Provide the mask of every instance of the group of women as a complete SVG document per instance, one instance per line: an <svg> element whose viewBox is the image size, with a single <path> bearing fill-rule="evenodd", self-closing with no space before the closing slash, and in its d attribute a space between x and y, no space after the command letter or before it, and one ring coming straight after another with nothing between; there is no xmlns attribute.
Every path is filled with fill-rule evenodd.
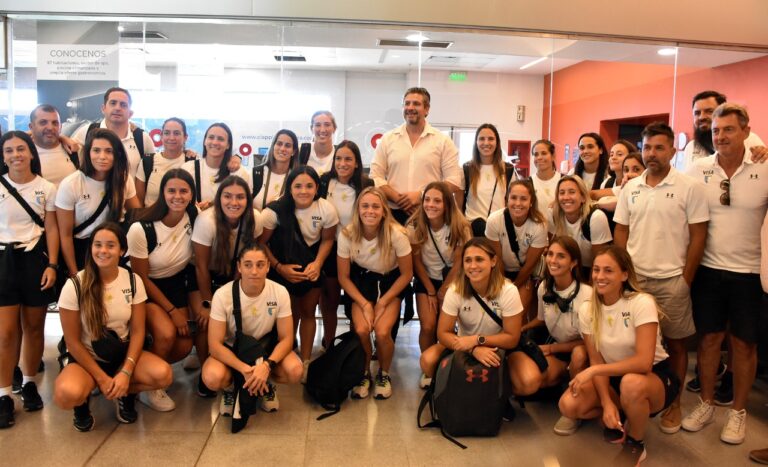
<svg viewBox="0 0 768 467"><path fill-rule="evenodd" d="M279 408L275 382L297 382L306 376L316 332L315 308L321 307L325 348L336 334L336 311L342 298L366 354L366 375L352 391L352 397L386 399L392 395L391 370L401 302L412 282L420 321L421 387L428 385L443 350L466 351L487 366L508 365L514 394L521 396L571 381L561 400L557 434L572 434L582 420L601 416L611 441L627 440L626 447L641 445L648 414L658 412L675 397L658 331L658 314L653 298L637 289L631 260L623 249L611 246L611 200L627 180L643 172L642 160L629 142L619 141L608 151L599 135L587 132L578 140L581 156L571 176L557 173L553 143L538 140L531 151L537 171L530 179L519 179L502 158L498 130L488 123L478 128L472 160L465 165L465 205L459 206L443 181L425 187L419 207L402 227L392 216L385 196L364 174L360 150L351 140L332 145L336 124L332 113L320 110L311 119L314 142L301 150L292 130L279 130L262 165L246 171L232 155L232 134L226 124L216 122L206 130L202 158L186 161L186 125L178 118L167 119L162 130L164 150L139 169L134 182L121 141L109 130L94 130L85 142L82 166L56 187L42 178L36 147L25 132L3 134L3 185L0 189L0 280L0 426L13 425L13 404L9 390L15 363L22 357L22 397L25 411L43 408L33 379L42 356L44 315L60 280L59 306L65 343L53 398L59 407L75 410L74 426L83 432L94 428L88 400L95 389L116 403L118 420L127 424L136 420L135 397L156 410L172 410L175 404L165 391L172 379L171 364L188 356L194 346L202 368L196 391L204 398L223 390L222 413L232 413L233 376L241 379L267 412ZM238 359L232 345L239 333L266 340L266 355L253 365ZM518 345L536 334L544 363ZM486 314L485 307L502 318L502 327ZM370 371L375 351L377 372ZM298 349L291 352L298 331Z"/></svg>

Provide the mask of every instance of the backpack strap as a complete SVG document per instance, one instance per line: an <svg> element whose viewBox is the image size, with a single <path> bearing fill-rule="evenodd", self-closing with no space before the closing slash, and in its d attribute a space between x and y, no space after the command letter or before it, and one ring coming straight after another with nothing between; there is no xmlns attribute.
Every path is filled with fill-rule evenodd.
<svg viewBox="0 0 768 467"><path fill-rule="evenodd" d="M503 322L502 318L495 314L485 302L474 289L470 286L471 291L474 298L478 302L489 317L498 325L503 328Z"/></svg>
<svg viewBox="0 0 768 467"><path fill-rule="evenodd" d="M198 203L202 201L201 196L201 173L200 160L196 159L194 162L194 173L196 189L195 188L196 195L196 199Z"/></svg>
<svg viewBox="0 0 768 467"><path fill-rule="evenodd" d="M235 321L236 329L238 332L242 333L242 327L241 306L239 290L239 279L232 282L232 289L231 289L233 305L233 317Z"/></svg>
<svg viewBox="0 0 768 467"><path fill-rule="evenodd" d="M581 225L581 230L582 234L587 241L591 242L591 219L594 213L598 208L594 205L590 207L590 210L587 216L584 220Z"/></svg>
<svg viewBox="0 0 768 467"><path fill-rule="evenodd" d="M443 256L440 252L439 248L432 233L431 227L428 224L427 228L429 235L438 255L440 258L445 267L449 267L449 266Z"/></svg>
<svg viewBox="0 0 768 467"><path fill-rule="evenodd" d="M145 234L147 245L147 249L149 255L157 247L157 236L153 221L141 221L140 224Z"/></svg>
<svg viewBox="0 0 768 467"><path fill-rule="evenodd" d="M508 195L510 183L516 177L516 173L515 169L513 165L505 162L505 180L506 184L505 191L505 200Z"/></svg>
<svg viewBox="0 0 768 467"><path fill-rule="evenodd" d="M434 401L437 373L432 377L432 382L423 395L417 411L417 426L420 428L439 428L443 437L450 441L462 449L467 449L467 447L445 432L441 422L436 418L434 407ZM428 405L432 421L425 424L421 424L422 413ZM438 362L442 361L445 355L441 353L441 357Z"/></svg>
<svg viewBox="0 0 768 467"><path fill-rule="evenodd" d="M511 249L515 255L522 269L523 263L520 258L519 253L520 248L516 237L516 233L512 219L508 209L505 208L504 211L505 231L506 230L509 243Z"/></svg>
<svg viewBox="0 0 768 467"><path fill-rule="evenodd" d="M62 147L69 158L75 167L77 169L81 168L80 167L79 155L78 155L77 151L71 153L66 150Z"/></svg>
<svg viewBox="0 0 768 467"><path fill-rule="evenodd" d="M260 191L263 185L264 181L264 168L265 164L260 164L254 166L252 170L252 194L254 198Z"/></svg>
<svg viewBox="0 0 768 467"><path fill-rule="evenodd" d="M311 151L311 143L303 143L300 145L299 156L299 161L300 165L306 165L309 159Z"/></svg>
<svg viewBox="0 0 768 467"><path fill-rule="evenodd" d="M107 206L109 201L109 197L105 194L97 208L92 215L80 224L74 227L72 231L73 235L80 233L96 221L96 220L101 214Z"/></svg>
<svg viewBox="0 0 768 467"><path fill-rule="evenodd" d="M141 158L145 155L144 149L145 150L144 146L143 133L144 133L143 129L137 126L132 132L133 139Z"/></svg>
<svg viewBox="0 0 768 467"><path fill-rule="evenodd" d="M154 161L154 154L146 156L141 158L143 170L145 177L145 183L147 186L153 169Z"/></svg>
<svg viewBox="0 0 768 467"><path fill-rule="evenodd" d="M0 182L6 189L16 200L21 206L29 215L34 223L40 227L44 229L44 221L39 214L35 212L27 202L22 197L16 188L11 185L5 178L4 176L0 176Z"/></svg>
<svg viewBox="0 0 768 467"><path fill-rule="evenodd" d="M466 212L466 207L469 190L470 181L469 172L469 162L462 165L464 180L464 197L463 201L462 212Z"/></svg>

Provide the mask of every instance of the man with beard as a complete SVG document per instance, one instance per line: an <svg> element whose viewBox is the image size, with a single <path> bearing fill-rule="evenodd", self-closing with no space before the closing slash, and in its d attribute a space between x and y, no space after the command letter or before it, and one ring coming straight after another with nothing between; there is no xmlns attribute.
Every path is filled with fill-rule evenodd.
<svg viewBox="0 0 768 467"><path fill-rule="evenodd" d="M718 105L726 102L726 96L716 91L706 90L695 95L692 102L694 131L694 139L689 141L684 150L685 168L690 168L695 160L712 155L715 151L713 144L711 126L713 112ZM768 156L768 151L759 137L755 133L751 133L744 143L746 147L751 149L753 161L764 161Z"/></svg>
<svg viewBox="0 0 768 467"><path fill-rule="evenodd" d="M56 108L48 104L41 104L31 111L29 125L31 137L37 149L40 159L42 174L43 178L58 186L62 179L76 170L79 166L76 152L72 154L60 143L61 119Z"/></svg>

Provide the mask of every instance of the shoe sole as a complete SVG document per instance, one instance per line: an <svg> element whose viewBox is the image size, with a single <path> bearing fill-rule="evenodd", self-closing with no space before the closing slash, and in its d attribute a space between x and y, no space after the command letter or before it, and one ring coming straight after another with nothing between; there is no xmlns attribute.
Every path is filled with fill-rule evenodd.
<svg viewBox="0 0 768 467"><path fill-rule="evenodd" d="M138 417L132 421L122 417L120 413L119 407L117 401L115 401L116 413L116 418L120 423L127 424L131 424L136 422Z"/></svg>
<svg viewBox="0 0 768 467"><path fill-rule="evenodd" d="M694 429L686 427L684 424L681 424L681 428L686 431L689 432L693 433L698 432L705 428L708 425L714 422L714 417L712 417L712 419L703 423L698 429Z"/></svg>
<svg viewBox="0 0 768 467"><path fill-rule="evenodd" d="M699 393L701 392L701 388L700 387L696 388L693 388L686 384L685 388L686 388L687 391L694 393Z"/></svg>
<svg viewBox="0 0 768 467"><path fill-rule="evenodd" d="M44 405L45 404L41 403L38 405L31 406L23 405L23 410L26 412L33 412L42 410L44 407Z"/></svg>
<svg viewBox="0 0 768 467"><path fill-rule="evenodd" d="M644 449L640 457L635 465L636 465L636 467L640 466L641 463L646 459L647 455L647 451Z"/></svg>
<svg viewBox="0 0 768 467"><path fill-rule="evenodd" d="M570 436L574 434L578 431L578 427L577 429L571 430L563 430L553 429L554 433L560 436Z"/></svg>
<svg viewBox="0 0 768 467"><path fill-rule="evenodd" d="M79 432L88 432L93 431L93 430L95 427L95 417L92 416L92 421L91 425L87 428L86 429L82 429L74 425L73 425L75 429Z"/></svg>
<svg viewBox="0 0 768 467"><path fill-rule="evenodd" d="M750 460L751 460L754 462L765 465L768 465L768 460L759 458L758 457L751 454L749 455Z"/></svg>
<svg viewBox="0 0 768 467"><path fill-rule="evenodd" d="M721 441L727 444L734 445L739 445L743 443L745 439L746 438L743 438L739 440L731 440L725 439L721 437Z"/></svg>
<svg viewBox="0 0 768 467"><path fill-rule="evenodd" d="M680 431L682 424L678 425L674 427L667 427L663 425L660 424L659 427L661 432L667 434L674 434Z"/></svg>
<svg viewBox="0 0 768 467"><path fill-rule="evenodd" d="M732 405L733 404L733 400L727 401L723 401L713 400L714 404L721 407L727 407Z"/></svg>
<svg viewBox="0 0 768 467"><path fill-rule="evenodd" d="M385 400L390 398L392 396L390 395L386 396L379 394L377 395L375 395L374 398L378 400Z"/></svg>
<svg viewBox="0 0 768 467"><path fill-rule="evenodd" d="M351 393L351 398L356 400L360 400L368 398L369 394L364 395L352 394Z"/></svg>

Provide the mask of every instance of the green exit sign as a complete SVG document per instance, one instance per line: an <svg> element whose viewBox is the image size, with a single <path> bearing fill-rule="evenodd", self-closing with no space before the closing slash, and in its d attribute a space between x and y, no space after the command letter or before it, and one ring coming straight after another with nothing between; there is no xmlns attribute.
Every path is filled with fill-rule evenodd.
<svg viewBox="0 0 768 467"><path fill-rule="evenodd" d="M467 79L467 72L461 71L453 71L455 72L450 72L449 77L449 81L466 81Z"/></svg>

